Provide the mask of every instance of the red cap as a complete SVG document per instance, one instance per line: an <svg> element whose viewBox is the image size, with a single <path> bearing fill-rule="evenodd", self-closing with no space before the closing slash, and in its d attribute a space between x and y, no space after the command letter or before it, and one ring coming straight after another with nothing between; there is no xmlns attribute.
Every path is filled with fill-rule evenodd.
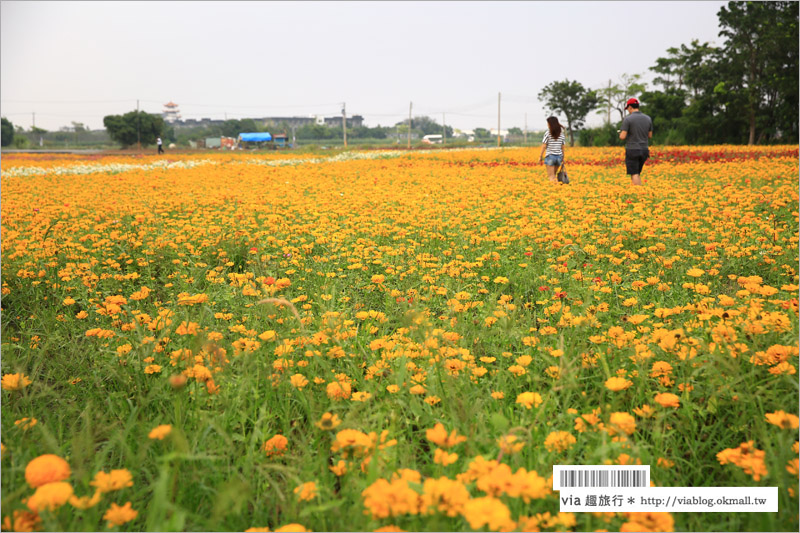
<svg viewBox="0 0 800 533"><path fill-rule="evenodd" d="M630 98L626 103L626 108L631 105L634 104L639 105L639 101L635 98Z"/></svg>

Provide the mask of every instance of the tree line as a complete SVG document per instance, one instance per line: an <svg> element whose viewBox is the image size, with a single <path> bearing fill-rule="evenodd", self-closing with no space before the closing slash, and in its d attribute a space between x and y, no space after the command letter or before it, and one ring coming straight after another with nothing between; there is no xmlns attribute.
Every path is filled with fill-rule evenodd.
<svg viewBox="0 0 800 533"><path fill-rule="evenodd" d="M641 111L651 116L654 124L654 144L730 144L797 143L800 113L798 87L798 1L738 2L731 1L718 12L720 35L725 41L718 47L696 41L667 49L665 57L659 57L650 69L655 75L652 88L647 88L640 75L623 75L619 81L604 88L589 90L577 81L564 80L550 83L538 94L547 111L562 115L566 121L571 145L577 130L580 144L602 146L618 144L617 129L624 116L624 102L634 95L641 101ZM593 111L606 115L604 127L583 129L587 115Z"/></svg>

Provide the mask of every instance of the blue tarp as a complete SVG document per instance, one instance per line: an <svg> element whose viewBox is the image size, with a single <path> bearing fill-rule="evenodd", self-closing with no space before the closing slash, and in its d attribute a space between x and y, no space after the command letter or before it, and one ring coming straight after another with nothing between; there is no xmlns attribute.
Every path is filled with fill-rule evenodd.
<svg viewBox="0 0 800 533"><path fill-rule="evenodd" d="M261 133L239 133L239 141L254 142L258 142L271 141L272 137L270 133L265 132Z"/></svg>

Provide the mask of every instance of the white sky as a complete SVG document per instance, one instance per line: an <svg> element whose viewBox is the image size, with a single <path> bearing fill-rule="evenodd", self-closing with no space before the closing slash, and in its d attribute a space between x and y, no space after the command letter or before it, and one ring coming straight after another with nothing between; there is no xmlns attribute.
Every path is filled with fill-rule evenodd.
<svg viewBox="0 0 800 533"><path fill-rule="evenodd" d="M406 118L413 101L413 116L427 115L460 129L496 128L499 92L502 130L515 126L532 130L544 130L545 111L536 96L551 81L570 79L596 90L628 73L653 78L649 68L672 47L690 43L693 38L721 46L717 14L724 1L636 2L462 2L52 2L3 0L0 4L0 113L15 124L30 129L35 115L36 126L54 131L75 121L100 130L105 114L122 114L136 108L137 99L142 110L159 114L170 99L179 104L183 118L236 118L278 116L340 115L343 101L348 115L361 114L368 126L392 125ZM602 123L601 115L591 114L589 125Z"/></svg>

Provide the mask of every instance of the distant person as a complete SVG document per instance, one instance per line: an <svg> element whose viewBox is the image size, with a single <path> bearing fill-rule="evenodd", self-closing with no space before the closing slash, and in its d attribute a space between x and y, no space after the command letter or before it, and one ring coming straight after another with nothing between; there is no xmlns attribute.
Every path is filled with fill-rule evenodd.
<svg viewBox="0 0 800 533"><path fill-rule="evenodd" d="M557 169L564 163L566 138L565 135L565 128L561 125L556 117L552 116L547 118L548 130L545 134L542 141L542 148L539 160L540 162L544 159L548 177L551 183L557 183Z"/></svg>
<svg viewBox="0 0 800 533"><path fill-rule="evenodd" d="M630 98L626 103L625 109L629 114L623 121L619 138L626 141L626 163L627 173L631 178L632 186L642 186L640 175L644 165L649 156L649 140L653 134L653 123L651 118L639 111L640 103L636 98Z"/></svg>
<svg viewBox="0 0 800 533"><path fill-rule="evenodd" d="M158 154L162 154L164 153L162 139L159 137L157 138Z"/></svg>

